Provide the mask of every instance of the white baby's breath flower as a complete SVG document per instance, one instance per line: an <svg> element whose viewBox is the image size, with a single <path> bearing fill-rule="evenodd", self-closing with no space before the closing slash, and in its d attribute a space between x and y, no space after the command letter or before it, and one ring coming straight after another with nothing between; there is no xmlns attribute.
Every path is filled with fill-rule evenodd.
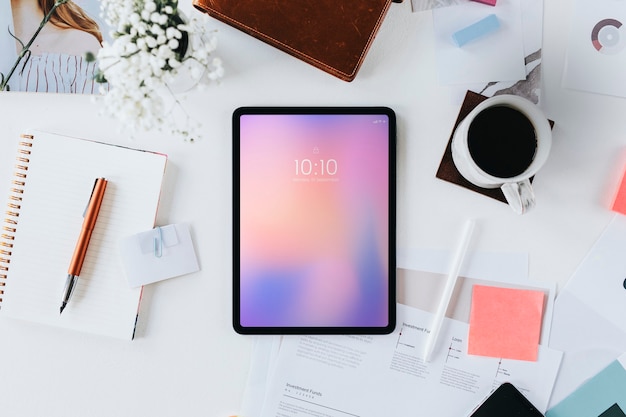
<svg viewBox="0 0 626 417"><path fill-rule="evenodd" d="M102 17L109 26L116 29L111 33L112 42L105 42L97 55L100 70L108 84L108 88L103 88L104 113L117 118L132 132L156 129L189 140L199 137L200 126L187 115L172 87L182 79L191 79L197 88L205 88L208 82L218 80L225 73L221 61L213 56L216 46L215 33L206 31L208 16L199 13L191 19L181 19L176 0L101 0ZM185 121L182 127L173 117L174 113L182 114Z"/></svg>
<svg viewBox="0 0 626 417"><path fill-rule="evenodd" d="M179 41L175 39L170 39L168 43L169 48L173 49L171 50L176 50L179 46Z"/></svg>
<svg viewBox="0 0 626 417"><path fill-rule="evenodd" d="M144 7L145 10L149 12L154 12L157 8L157 6L155 2L151 1L146 1Z"/></svg>

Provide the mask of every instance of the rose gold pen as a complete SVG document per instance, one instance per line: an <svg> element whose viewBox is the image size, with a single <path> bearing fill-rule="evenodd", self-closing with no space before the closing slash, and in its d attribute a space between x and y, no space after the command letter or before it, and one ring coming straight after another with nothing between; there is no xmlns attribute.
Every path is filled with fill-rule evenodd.
<svg viewBox="0 0 626 417"><path fill-rule="evenodd" d="M103 178L97 178L95 182L89 202L84 215L84 219L81 230L68 271L65 287L63 293L62 304L60 308L60 313L62 313L71 297L81 270L87 251L88 246L101 206L107 184L107 180Z"/></svg>

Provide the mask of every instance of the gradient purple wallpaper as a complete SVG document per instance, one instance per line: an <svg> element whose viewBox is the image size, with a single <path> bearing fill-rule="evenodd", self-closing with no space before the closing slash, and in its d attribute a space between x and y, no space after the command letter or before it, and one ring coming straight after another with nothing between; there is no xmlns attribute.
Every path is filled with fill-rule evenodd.
<svg viewBox="0 0 626 417"><path fill-rule="evenodd" d="M259 327L376 327L389 325L389 204L390 140L388 115L241 115L240 122L240 321L242 326Z"/></svg>

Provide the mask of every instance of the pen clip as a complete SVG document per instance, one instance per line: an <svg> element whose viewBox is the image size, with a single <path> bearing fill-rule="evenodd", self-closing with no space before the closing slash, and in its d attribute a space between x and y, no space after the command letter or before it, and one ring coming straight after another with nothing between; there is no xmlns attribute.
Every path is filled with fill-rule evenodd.
<svg viewBox="0 0 626 417"><path fill-rule="evenodd" d="M84 210L83 213L82 217L84 218L86 214L88 208L94 193L98 180L104 178L96 178L94 181L94 182L91 193Z"/></svg>
<svg viewBox="0 0 626 417"><path fill-rule="evenodd" d="M153 241L154 243L154 256L158 258L160 258L162 255L163 241L162 230L160 226L157 226L156 228L158 232L158 237L154 237Z"/></svg>

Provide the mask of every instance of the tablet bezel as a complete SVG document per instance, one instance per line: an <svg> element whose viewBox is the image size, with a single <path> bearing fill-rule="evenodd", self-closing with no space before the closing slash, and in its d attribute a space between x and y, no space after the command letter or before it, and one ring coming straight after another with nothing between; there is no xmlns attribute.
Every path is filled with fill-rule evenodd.
<svg viewBox="0 0 626 417"><path fill-rule="evenodd" d="M233 208L233 298L233 328L237 333L253 335L264 334L388 334L394 331L396 324L396 146L396 118L395 113L391 108L382 106L373 107L240 107L235 110L232 117L233 141L232 176ZM340 326L334 327L290 326L286 327L280 326L273 327L267 326L257 327L243 326L240 321L241 317L240 290L240 208L240 162L241 152L240 121L242 116L249 115L374 115L376 114L387 116L389 141L388 146L388 246L388 322L385 326L375 327L352 327Z"/></svg>

